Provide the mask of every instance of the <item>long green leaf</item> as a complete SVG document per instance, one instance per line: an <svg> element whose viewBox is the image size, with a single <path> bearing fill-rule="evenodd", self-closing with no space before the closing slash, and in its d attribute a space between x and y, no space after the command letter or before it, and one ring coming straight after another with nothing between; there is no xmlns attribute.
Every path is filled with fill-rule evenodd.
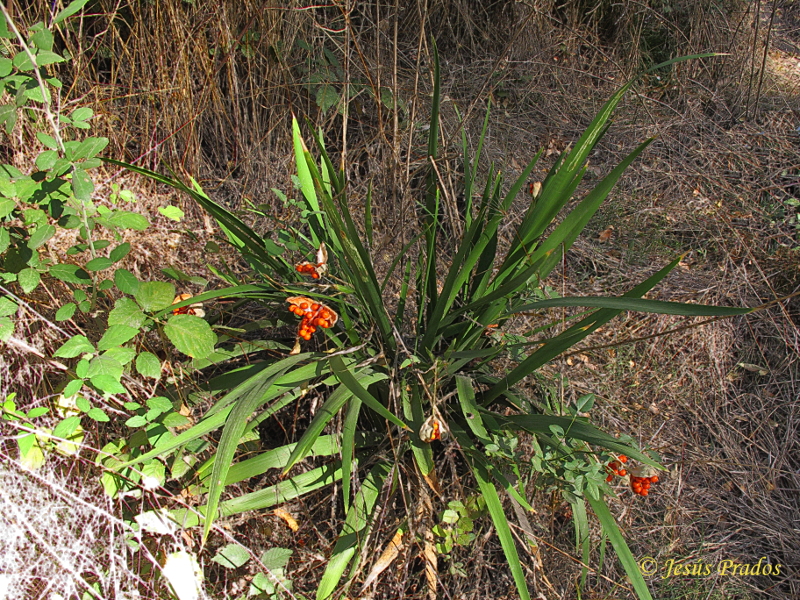
<svg viewBox="0 0 800 600"><path fill-rule="evenodd" d="M272 449L253 457L238 462L230 467L225 482L227 486L261 475L272 469L278 469L283 470L289 462L290 455L298 444L292 443ZM337 435L324 435L317 438L308 455L312 457L335 456L341 451L343 443ZM358 449L371 447L380 443L385 438L375 433L356 432L352 440L353 447ZM197 475L202 485L211 474L210 471L198 470Z"/></svg>
<svg viewBox="0 0 800 600"><path fill-rule="evenodd" d="M344 364L339 356L331 356L330 361L331 367L336 377L351 391L354 396L358 398L371 409L394 424L404 429L410 429L404 422L392 413L362 385L356 377ZM387 376L381 375L378 380L385 378Z"/></svg>
<svg viewBox="0 0 800 600"><path fill-rule="evenodd" d="M647 299L624 297L600 297L588 296L586 297L576 297L549 299L517 307L508 314L533 311L547 308L571 306L584 307L594 307L651 313L690 316L731 316L747 314L752 312L752 308L725 307L661 301Z"/></svg>
<svg viewBox="0 0 800 600"><path fill-rule="evenodd" d="M391 466L387 463L381 462L372 469L365 479L345 520L344 526L335 546L331 557L318 587L316 595L317 600L324 600L330 597L335 591L348 565L355 555L357 551L366 541L367 534L374 520L374 513L385 481L391 471Z"/></svg>
<svg viewBox="0 0 800 600"><path fill-rule="evenodd" d="M493 522L519 594L522 600L531 600L513 536L506 516L503 510L502 504L495 488L491 482L485 469L480 463L474 462L470 465Z"/></svg>
<svg viewBox="0 0 800 600"><path fill-rule="evenodd" d="M636 560L633 556L613 516L609 510L603 497L596 500L587 495L586 499L599 519L603 531L610 541L632 585L640 600L653 600Z"/></svg>
<svg viewBox="0 0 800 600"><path fill-rule="evenodd" d="M353 397L350 402L347 411L342 427L341 458L343 475L342 486L343 502L346 515L349 510L350 504L350 492L351 478L353 470L353 460L356 444L355 442L356 430L362 402L359 398Z"/></svg>
<svg viewBox="0 0 800 600"><path fill-rule="evenodd" d="M575 324L563 333L545 342L541 348L534 352L482 396L482 404L487 404L531 373L563 352L618 315L622 311L615 309L600 309ZM628 292L623 296L633 298L639 298L652 289L677 265L680 259L676 259L658 272Z"/></svg>
<svg viewBox="0 0 800 600"><path fill-rule="evenodd" d="M664 467L655 461L648 455L620 441L614 437L583 420L577 418L548 415L517 415L505 416L498 413L485 412L493 417L501 428L513 430L522 430L535 434L552 435L551 426L555 425L564 430L566 437L583 440L590 444L606 448L617 454L624 454L629 457L658 469L664 470Z"/></svg>
<svg viewBox="0 0 800 600"><path fill-rule="evenodd" d="M296 167L301 189L311 212L309 223L313 223L311 229L312 239L315 247L318 247L320 242L319 235L322 230L324 230L324 225L321 220L320 207L315 188L315 184L308 165L306 157L308 150L303 140L298 123L293 114L292 119L293 147L294 145Z"/></svg>
<svg viewBox="0 0 800 600"><path fill-rule="evenodd" d="M582 565L579 587L583 589L588 573L588 568L590 557L590 535L588 518L586 510L585 501L580 497L569 503L572 508L576 539L576 548L580 552Z"/></svg>
<svg viewBox="0 0 800 600"><path fill-rule="evenodd" d="M353 392L349 390L347 386L341 384L333 391L317 412L295 448L284 470L284 475L309 453L327 424L353 396ZM368 386L387 377L384 373L360 373L354 376L357 382L362 382Z"/></svg>
<svg viewBox="0 0 800 600"><path fill-rule="evenodd" d="M421 426L426 419L422 405L422 393L420 384L416 381L407 385L403 382L400 386L404 415L407 421L413 424L414 431L419 432ZM417 433L410 436L410 442L415 461L421 473L426 477L434 471L435 466L431 444L423 442Z"/></svg>
<svg viewBox="0 0 800 600"><path fill-rule="evenodd" d="M319 489L333 484L341 478L341 467L337 464L329 464L298 475L269 487L222 502L219 506L217 518L229 516L252 510L260 510L281 504L300 497ZM202 506L196 510L188 509L179 509L171 512L172 518L183 527L193 527L198 525L206 512L206 507Z"/></svg>
<svg viewBox="0 0 800 600"><path fill-rule="evenodd" d="M278 256L283 249L271 242L265 240L229 211L214 202L193 182L195 187L190 187L179 181L131 164L107 158L102 158L105 162L123 167L129 170L146 176L154 180L184 192L191 197L214 217L225 232L231 242L239 248L243 255L257 272L268 275L264 267L265 265L285 279L294 279L298 277L291 265Z"/></svg>
<svg viewBox="0 0 800 600"><path fill-rule="evenodd" d="M263 377L259 384L252 387L238 399L226 420L217 450L208 493L207 504L207 514L201 542L205 543L212 526L221 495L224 489L228 471L242 435L247 425L247 420L261 403L268 390L272 387L276 380L299 361L305 358L301 355L295 355L282 360L264 372L270 377Z"/></svg>
<svg viewBox="0 0 800 600"><path fill-rule="evenodd" d="M230 403L237 399L254 387L260 386L260 382L271 376L270 364L263 368L258 363L260 370L254 375L240 384L218 402L221 408L192 427L152 450L119 466L123 468L164 455L189 442L199 438L222 426L230 413L231 409ZM271 401L296 387L300 384L316 376L326 373L327 361L321 361L302 366L278 378L273 385L267 390L262 400L262 404ZM309 357L305 354L297 356Z"/></svg>
<svg viewBox="0 0 800 600"><path fill-rule="evenodd" d="M438 289L436 277L437 265L437 240L440 214L439 191L436 174L432 164L427 173L426 184L424 223L424 229L426 244L424 275L425 287L420 289L420 310L424 309L429 313L436 304L438 296ZM434 40L432 40L431 47L433 55L433 91L431 105L431 114L428 141L427 156L428 160L435 161L438 157L439 125L439 117L441 97L440 86L440 69L438 49Z"/></svg>

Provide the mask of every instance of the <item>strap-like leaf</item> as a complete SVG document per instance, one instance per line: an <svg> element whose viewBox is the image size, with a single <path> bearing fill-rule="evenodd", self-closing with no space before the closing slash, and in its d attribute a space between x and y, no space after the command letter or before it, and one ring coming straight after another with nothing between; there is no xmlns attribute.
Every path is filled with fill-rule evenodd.
<svg viewBox="0 0 800 600"><path fill-rule="evenodd" d="M372 469L365 479L345 520L344 526L334 547L333 552L319 585L316 596L317 600L323 600L329 598L335 591L348 565L355 555L358 549L366 543L368 531L374 521L375 511L385 481L391 471L391 466L387 463L381 462Z"/></svg>
<svg viewBox="0 0 800 600"><path fill-rule="evenodd" d="M651 313L690 316L731 316L747 314L754 309L748 308L713 306L662 301L627 297L580 297L560 298L545 300L517 307L508 314L525 312L554 307L574 306L581 307L594 307Z"/></svg>
<svg viewBox="0 0 800 600"><path fill-rule="evenodd" d="M235 403L225 423L217 450L208 493L206 518L202 537L203 543L206 541L214 520L219 502L232 461L242 435L247 425L247 420L259 405L263 402L263 398L278 378L300 360L305 358L301 355L291 356L276 363L280 368L272 368L264 371L271 376L262 378L258 385L251 386Z"/></svg>
<svg viewBox="0 0 800 600"><path fill-rule="evenodd" d="M586 498L599 520L604 533L610 541L637 595L640 600L653 600L642 574L639 565L630 550L613 516L609 510L603 497L596 500L587 495Z"/></svg>
<svg viewBox="0 0 800 600"><path fill-rule="evenodd" d="M357 377L348 369L339 356L331 356L330 361L331 367L335 375L350 391L370 408L386 419L398 426L404 429L409 429L406 424L392 413L362 385ZM383 379L387 376L382 374L377 376L372 382Z"/></svg>

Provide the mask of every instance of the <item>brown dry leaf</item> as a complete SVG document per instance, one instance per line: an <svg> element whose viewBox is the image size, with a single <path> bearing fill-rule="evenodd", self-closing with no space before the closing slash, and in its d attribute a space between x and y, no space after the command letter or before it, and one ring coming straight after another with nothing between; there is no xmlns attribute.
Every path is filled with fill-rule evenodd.
<svg viewBox="0 0 800 600"><path fill-rule="evenodd" d="M296 340L294 345L292 349L289 354L290 356L299 354L301 351L300 340L299 336Z"/></svg>
<svg viewBox="0 0 800 600"><path fill-rule="evenodd" d="M358 595L363 595L364 592L393 561L399 556L400 552L404 549L403 538L404 530L398 529L393 538L379 558L373 566Z"/></svg>
<svg viewBox="0 0 800 600"><path fill-rule="evenodd" d="M434 468L429 474L422 474L423 478L429 486L440 498L443 494Z"/></svg>
<svg viewBox="0 0 800 600"><path fill-rule="evenodd" d="M614 228L615 227L611 226L606 229L602 231L598 235L598 240L600 243L604 243L608 242L611 238L614 232Z"/></svg>
<svg viewBox="0 0 800 600"><path fill-rule="evenodd" d="M424 546L425 571L428 593L428 597L432 600L437 600L438 570L438 556L433 541L426 539ZM432 532L430 536L432 539Z"/></svg>
<svg viewBox="0 0 800 600"><path fill-rule="evenodd" d="M297 532L299 529L299 525L291 513L286 510L282 508L277 508L272 513L282 519L293 532Z"/></svg>

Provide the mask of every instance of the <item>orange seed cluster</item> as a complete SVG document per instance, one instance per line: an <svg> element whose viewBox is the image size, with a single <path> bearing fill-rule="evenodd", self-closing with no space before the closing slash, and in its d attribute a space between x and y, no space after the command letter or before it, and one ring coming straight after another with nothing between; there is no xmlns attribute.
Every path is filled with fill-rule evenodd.
<svg viewBox="0 0 800 600"><path fill-rule="evenodd" d="M623 477L627 475L627 471L623 468L623 464L627 462L628 458L624 455L620 455L618 459L609 463L607 469L609 472L607 479L608 482L612 481L614 474L618 476Z"/></svg>
<svg viewBox="0 0 800 600"><path fill-rule="evenodd" d="M318 279L327 272L328 253L324 242L321 242L316 254L316 264L306 261L296 265L296 271L300 273L309 275L314 279Z"/></svg>
<svg viewBox="0 0 800 600"><path fill-rule="evenodd" d="M313 264L307 261L296 265L296 269L298 273L310 275L314 279L320 279L320 270L321 265L317 264Z"/></svg>
<svg viewBox="0 0 800 600"><path fill-rule="evenodd" d="M338 316L336 312L323 304L318 303L306 297L291 297L286 300L290 303L289 311L302 318L298 332L299 337L307 341L309 340L318 327L326 328L330 328L337 322Z"/></svg>
<svg viewBox="0 0 800 600"><path fill-rule="evenodd" d="M651 484L658 482L659 477L654 475L650 477L641 477L631 476L630 484L633 492L638 495L644 496L648 495Z"/></svg>

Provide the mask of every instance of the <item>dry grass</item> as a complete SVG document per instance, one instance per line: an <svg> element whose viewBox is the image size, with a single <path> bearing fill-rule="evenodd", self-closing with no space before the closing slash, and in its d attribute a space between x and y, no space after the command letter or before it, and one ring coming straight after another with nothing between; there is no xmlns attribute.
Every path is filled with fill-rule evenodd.
<svg viewBox="0 0 800 600"><path fill-rule="evenodd" d="M495 101L482 169L502 164L512 177L540 146L559 151L574 140L609 93L640 65L657 62L661 52L728 51L732 56L685 64L663 80L647 79L628 100L592 162L589 178L600 176L635 144L653 134L659 137L629 173L566 260L554 287L575 294L621 292L679 253L688 252L683 264L657 291L659 299L756 306L798 291L798 235L787 200L798 197L798 56L775 42L797 43L797 4L788 2L771 30L768 14L754 15L754 4L675 1L671 14L652 9L653 2L591 3L580 0L559 3L461 2L350 3L312 10L290 9L276 2L120 3L103 0L77 31L65 31L63 42L77 58L65 100L69 106L91 105L100 116L95 130L112 138L111 155L156 169L161 161L200 180L216 199L239 209L247 198L273 208L276 218L287 216L269 187L291 192L288 123L292 111L324 130L329 149L344 153L354 199L372 183L375 191L375 256L384 268L410 235L424 162L423 133L430 93L428 36L436 35L442 55L445 160L440 165L448 180L457 182L459 131L453 107L457 103L471 137L476 135L487 95ZM611 432L628 433L660 452L670 471L647 500L623 494L613 506L636 555L714 564L725 559L756 563L763 555L786 568L781 578L719 577L654 580L657 598L783 598L800 596L794 572L800 565L798 527L798 300L792 299L747 317L690 327L674 317L625 317L610 324L577 355L553 365L548 373L568 376L567 394L598 393L595 419ZM263 514L231 524L235 536L261 546L297 544L291 568L296 590L313 590L342 514L326 492L292 507L305 523L294 540ZM547 598L573 598L580 567L574 560L573 531L560 503L541 491L536 498L540 566L530 556L524 560L536 592ZM450 598L515 597L498 543L484 523L474 549L453 552L470 576L449 575L442 560L441 587ZM180 231L164 220L137 244L127 267L155 278L165 255L193 274L205 274L202 247L209 234L198 210L185 206L198 244L169 242ZM54 393L59 374L28 351L8 347L3 354L2 392L17 391L29 402L46 402ZM408 107L395 113L363 91L351 101L348 117L317 107L314 73L335 85L363 83L373 90L386 87ZM407 548L371 598L426 598L421 557ZM416 513L421 532L443 505L408 506L401 496L391 500L371 548L383 548L397 520ZM30 490L70 491L68 482L25 475L11 468L3 476L3 503ZM46 353L63 335L33 313L21 318L16 335ZM591 574L585 597L629 597L615 562L606 560L600 574ZM440 456L448 475L447 500L471 495L454 452ZM39 506L97 504L75 490L59 500L42 492ZM125 552L97 559L118 568L120 590L138 578L119 563ZM214 571L212 587L221 598L239 584L225 573ZM168 199L143 186L141 208L151 213ZM323 47L341 59L341 74L320 63ZM45 531L50 525L19 514L6 519ZM41 7L34 3L19 18L32 23ZM51 564L53 572L82 574L82 568ZM107 506L102 532L113 530L116 520ZM25 550L41 556L54 542L46 541ZM615 235L604 244L595 235L611 225ZM40 575L20 571L31 583ZM93 546L77 532L76 543ZM283 430L294 431L293 414Z"/></svg>

